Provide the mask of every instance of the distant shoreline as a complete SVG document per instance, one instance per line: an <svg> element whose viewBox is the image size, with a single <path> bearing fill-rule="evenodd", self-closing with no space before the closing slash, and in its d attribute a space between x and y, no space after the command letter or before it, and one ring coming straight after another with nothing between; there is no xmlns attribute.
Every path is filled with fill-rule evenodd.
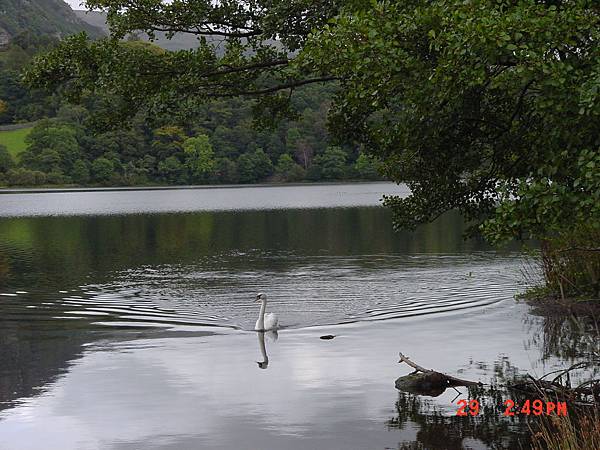
<svg viewBox="0 0 600 450"><path fill-rule="evenodd" d="M223 188L227 189L246 188L287 187L312 186L335 185L362 184L396 184L391 181L382 180L378 181L343 181L322 182L273 183L243 184L224 184L202 185L161 186L126 186L104 187L62 187L54 188L50 187L44 188L0 188L0 194L24 194L47 193L91 192L139 191L182 190L194 190L217 189Z"/></svg>

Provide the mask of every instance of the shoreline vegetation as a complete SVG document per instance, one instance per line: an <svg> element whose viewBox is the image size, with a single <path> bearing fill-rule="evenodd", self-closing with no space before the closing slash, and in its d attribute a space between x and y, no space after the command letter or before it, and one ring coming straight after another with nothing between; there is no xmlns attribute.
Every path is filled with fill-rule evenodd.
<svg viewBox="0 0 600 450"><path fill-rule="evenodd" d="M391 181L385 180L338 180L334 181L322 181L284 182L278 181L247 184L210 184L188 185L147 185L125 186L105 186L53 185L29 187L14 187L0 186L0 194L49 193L74 192L95 192L140 191L179 190L183 189L190 190L219 189L257 188L272 187L287 187L310 186L336 185L355 184L373 184L386 183L395 184Z"/></svg>
<svg viewBox="0 0 600 450"><path fill-rule="evenodd" d="M368 155L355 145L338 146L330 144L330 137L322 130L315 130L324 126L324 117L312 118L302 125L281 123L278 130L255 131L245 122L250 112L236 110L238 118L226 125L203 126L196 122L181 126L165 124L151 127L149 123L136 127L100 132L84 124L91 118L85 109L75 111L64 105L57 117L39 120L33 128L0 131L0 185L13 186L120 186L215 184L252 184L264 182L341 181L380 181L385 179L379 159ZM213 111L206 113L204 121L220 122ZM225 105L233 115L236 105ZM84 115L75 120L72 115Z"/></svg>
<svg viewBox="0 0 600 450"><path fill-rule="evenodd" d="M565 320L569 321L580 339L587 335L590 339L591 346L580 345L578 349L580 355L586 358L590 377L578 386L585 389L592 402L587 408L575 408L566 416L541 417L538 421L530 425L532 440L532 449L537 450L553 449L562 450L594 450L600 448L600 380L592 378L600 363L600 299L598 295L598 278L600 267L600 253L593 247L574 247L572 241L567 244L563 241L556 240L542 242L538 259L538 272L544 277L519 297L532 307L532 314L544 316L547 322L563 328ZM556 400L556 395L540 392L541 397L547 400ZM585 245L597 245L592 236L587 236ZM570 392L569 371L576 366L564 370Z"/></svg>
<svg viewBox="0 0 600 450"><path fill-rule="evenodd" d="M573 229L556 235L550 238L541 240L539 252L534 256L530 265L524 272L524 277L530 282L530 287L518 297L534 306L550 313L556 309L562 312L592 314L600 317L600 248L598 244L600 240L600 233L591 226L580 226L574 225Z"/></svg>

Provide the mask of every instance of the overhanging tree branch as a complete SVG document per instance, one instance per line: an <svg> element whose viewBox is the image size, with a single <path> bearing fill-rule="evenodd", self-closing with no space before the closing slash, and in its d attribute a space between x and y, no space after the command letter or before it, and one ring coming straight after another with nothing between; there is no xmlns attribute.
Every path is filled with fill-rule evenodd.
<svg viewBox="0 0 600 450"><path fill-rule="evenodd" d="M242 90L235 92L213 95L216 97L225 97L248 96L257 96L275 93L283 90L295 88L310 84L328 82L338 80L340 79L336 77L321 77L317 78L314 78L299 80L278 85L267 88L254 90L244 91ZM212 95L208 96L212 98Z"/></svg>

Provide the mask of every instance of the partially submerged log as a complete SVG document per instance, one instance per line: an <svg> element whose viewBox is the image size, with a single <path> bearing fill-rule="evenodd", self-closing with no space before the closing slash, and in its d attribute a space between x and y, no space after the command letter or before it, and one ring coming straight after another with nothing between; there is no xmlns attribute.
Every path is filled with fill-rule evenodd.
<svg viewBox="0 0 600 450"><path fill-rule="evenodd" d="M408 375L398 378L395 383L397 389L415 394L432 396L433 397L441 395L447 388L459 386L481 386L483 383L461 379L439 372L430 369L426 369L410 360L408 357L400 353L400 358L399 363L403 362L416 370Z"/></svg>
<svg viewBox="0 0 600 450"><path fill-rule="evenodd" d="M588 361L579 362L567 368L550 372L537 379L528 374L524 376L520 375L511 382L503 386L516 395L520 394L526 399L540 399L555 402L566 402L570 409L577 409L583 411L595 410L597 414L600 407L600 378L590 379L577 385L572 385L571 374L578 370L584 370L593 375L600 366L600 359L594 358ZM414 372L398 378L395 382L395 386L399 390L419 395L425 395L435 397L441 395L447 388L461 386L484 386L484 383L461 379L434 370L424 368L412 361L406 356L401 353L399 363L404 363L413 368ZM582 377L573 377L578 379Z"/></svg>

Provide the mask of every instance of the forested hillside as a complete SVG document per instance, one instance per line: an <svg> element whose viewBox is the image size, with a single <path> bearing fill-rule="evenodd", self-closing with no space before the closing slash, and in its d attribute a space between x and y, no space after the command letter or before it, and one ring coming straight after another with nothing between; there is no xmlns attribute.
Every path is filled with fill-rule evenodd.
<svg viewBox="0 0 600 450"><path fill-rule="evenodd" d="M63 0L2 0L0 19L0 125L34 121L44 117L53 117L58 107L58 101L54 95L30 89L24 86L21 81L21 71L32 59L37 54L47 51L53 47L63 38L76 33L85 32L94 39L104 36L104 31L78 18L72 9Z"/></svg>
<svg viewBox="0 0 600 450"><path fill-rule="evenodd" d="M358 146L334 146L326 129L326 116L336 86L313 85L299 89L292 102L294 117L276 121L268 128L258 128L254 122L253 100L233 97L194 106L192 111L181 113L185 107L158 114L142 107L123 118L120 109L122 102L118 95L102 94L86 94L73 104L63 90L47 91L29 89L21 82L21 74L35 56L54 48L66 34L84 31L98 38L106 28L103 13L77 11L79 18L62 2L35 0L28 5L29 14L10 3L7 16L1 23L5 29L10 29L11 40L0 52L0 126L24 124L22 130L0 131L0 183L7 185L131 185L156 184L251 183L269 181L308 181L350 179L379 179L376 160L360 154ZM158 32L154 43L143 42L145 35L129 34L120 45L125 53L130 49L151 54L193 48L197 38L187 35L176 35L170 40Z"/></svg>
<svg viewBox="0 0 600 450"><path fill-rule="evenodd" d="M2 14L0 14L0 36L4 36L0 41L0 45L7 45L11 39L25 32L38 36L47 35L58 38L62 38L85 30L90 36L99 37L104 33L99 29L78 18L71 8L61 0L2 0L1 6Z"/></svg>

